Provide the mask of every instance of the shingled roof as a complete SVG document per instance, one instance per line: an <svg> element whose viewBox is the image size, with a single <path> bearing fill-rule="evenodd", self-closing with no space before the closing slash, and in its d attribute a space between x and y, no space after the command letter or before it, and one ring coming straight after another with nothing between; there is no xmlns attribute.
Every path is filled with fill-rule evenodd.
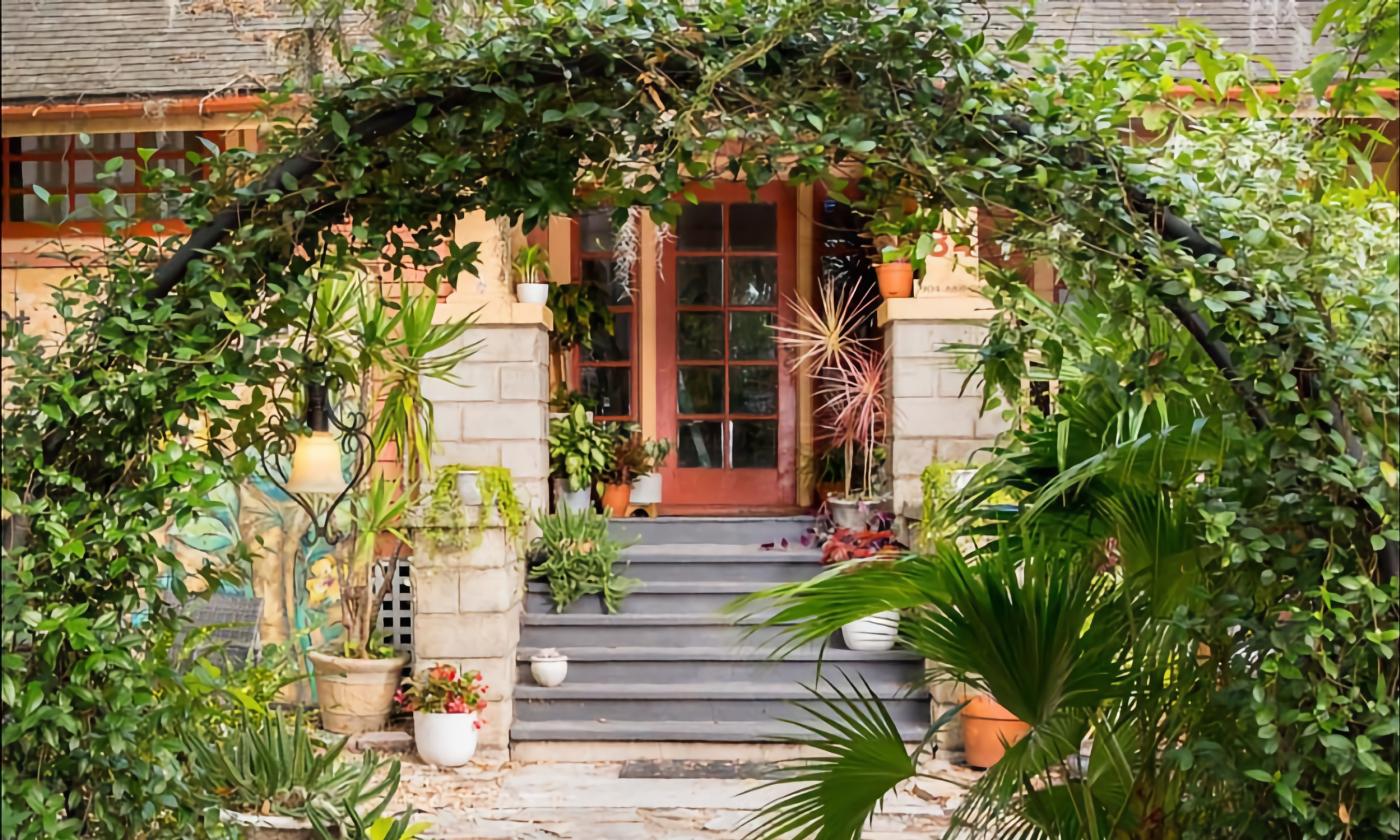
<svg viewBox="0 0 1400 840"><path fill-rule="evenodd" d="M4 101L92 101L143 97L257 91L278 85L291 67L307 59L309 39L305 19L268 0L0 0L0 86Z"/></svg>
<svg viewBox="0 0 1400 840"><path fill-rule="evenodd" d="M276 0L0 0L0 98L7 102L46 101L88 101L257 91L278 85L289 71L306 69L314 53L307 21ZM1229 49L1263 55L1285 73L1306 65L1314 52L1307 33L1324 0L1041 0L1037 15L1042 39L1064 39L1074 54L1083 55L1153 23L1170 23L1189 17L1217 31ZM1002 11L993 11L993 26L1006 27L1011 18ZM999 10L1013 0L989 0L988 6Z"/></svg>

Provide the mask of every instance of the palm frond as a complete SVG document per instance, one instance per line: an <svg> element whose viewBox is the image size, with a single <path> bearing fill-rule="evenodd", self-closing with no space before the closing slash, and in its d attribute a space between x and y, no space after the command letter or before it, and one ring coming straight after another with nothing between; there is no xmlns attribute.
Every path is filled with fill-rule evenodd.
<svg viewBox="0 0 1400 840"><path fill-rule="evenodd" d="M856 840L885 797L902 781L917 776L917 760L922 750L956 710L938 718L921 744L911 752L906 746L894 721L863 677L859 685L843 673L849 692L825 679L828 696L809 686L813 700L795 703L809 718L784 721L804 730L808 734L781 740L786 743L807 747L819 754L781 763L779 777L754 789L789 789L745 821L747 840L806 840Z"/></svg>

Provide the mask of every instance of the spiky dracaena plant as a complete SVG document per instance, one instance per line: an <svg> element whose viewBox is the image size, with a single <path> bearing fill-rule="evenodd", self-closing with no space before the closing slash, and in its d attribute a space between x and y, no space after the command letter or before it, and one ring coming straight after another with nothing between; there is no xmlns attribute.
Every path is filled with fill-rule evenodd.
<svg viewBox="0 0 1400 840"><path fill-rule="evenodd" d="M774 325L777 343L788 351L788 367L795 373L805 370L815 374L825 369L848 363L853 355L868 348L868 340L860 336L860 327L877 301L873 294L868 292L860 297L839 297L832 278L826 277L819 284L819 300L815 305L803 297L793 297L787 302L793 314L793 325Z"/></svg>
<svg viewBox="0 0 1400 840"><path fill-rule="evenodd" d="M865 349L849 354L843 363L826 368L816 377L819 383L820 411L833 417L830 427L832 440L843 447L845 452L845 470L844 491L847 498L851 496L855 465L854 453L857 448L862 449L863 492L869 493L874 481L875 450L884 436L889 418L889 407L887 395L888 357L883 353Z"/></svg>

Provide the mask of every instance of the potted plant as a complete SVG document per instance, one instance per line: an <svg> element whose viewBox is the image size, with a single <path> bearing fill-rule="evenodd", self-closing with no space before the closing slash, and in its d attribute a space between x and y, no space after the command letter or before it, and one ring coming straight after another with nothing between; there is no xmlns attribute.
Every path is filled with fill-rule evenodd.
<svg viewBox="0 0 1400 840"><path fill-rule="evenodd" d="M188 733L182 738L190 756L190 773L196 794L205 805L216 809L223 824L235 827L243 837L265 840L303 840L358 835L359 828L377 821L396 791L399 783L399 763L365 752L357 762L340 762L347 738L322 745L299 711L289 723L281 714L246 714L225 738L211 740L206 733Z"/></svg>
<svg viewBox="0 0 1400 840"><path fill-rule="evenodd" d="M376 558L377 541L382 533L398 538L390 563L396 563L407 538L397 526L409 502L409 496L398 492L398 482L379 477L373 479L367 492L353 497L354 534L349 551L331 552L341 599L340 636L331 650L312 650L308 655L313 667L322 726L330 731L349 735L384 728L400 673L409 657L378 641L375 620L384 596L371 585L370 572Z"/></svg>
<svg viewBox="0 0 1400 840"><path fill-rule="evenodd" d="M531 673L536 683L544 687L555 687L563 683L567 675L568 661L567 657L554 648L546 648L532 655L530 660L531 664Z"/></svg>
<svg viewBox="0 0 1400 840"><path fill-rule="evenodd" d="M642 445L644 456L634 470L631 491L631 503L637 505L658 504L662 499L662 478L659 472L671 450L671 444L668 439L645 440Z"/></svg>
<svg viewBox="0 0 1400 840"><path fill-rule="evenodd" d="M629 505L633 500L632 495L635 479L653 476L670 450L669 442L644 439L636 423L610 424L606 427L615 441L610 465L599 476L603 486L602 501L603 509L615 517L625 516ZM659 501L659 488L654 488L654 498Z"/></svg>
<svg viewBox="0 0 1400 840"><path fill-rule="evenodd" d="M535 522L540 535L531 543L529 578L547 580L556 611L561 612L580 597L595 594L600 595L607 613L616 613L621 601L636 582L617 575L614 567L624 546L610 536L607 518L591 510L575 511L563 507L554 514L537 516Z"/></svg>
<svg viewBox="0 0 1400 840"><path fill-rule="evenodd" d="M523 303L545 305L548 301L550 285L549 281L550 271L547 255L539 245L527 245L518 252L513 263L517 299Z"/></svg>
<svg viewBox="0 0 1400 840"><path fill-rule="evenodd" d="M555 483L556 507L577 512L591 508L591 493L594 482L607 470L611 468L615 445L615 436L605 426L590 419L583 405L575 404L567 414L551 421L548 442L551 470Z"/></svg>
<svg viewBox="0 0 1400 840"><path fill-rule="evenodd" d="M897 639L900 616L898 610L884 610L842 625L842 638L847 648L856 651L887 651L893 648Z"/></svg>
<svg viewBox="0 0 1400 840"><path fill-rule="evenodd" d="M1007 748L1022 739L1030 730L1030 725L1020 720L988 694L980 694L971 698L961 710L966 763L974 767L987 768L996 764L1003 756Z"/></svg>
<svg viewBox="0 0 1400 840"><path fill-rule="evenodd" d="M397 698L403 709L412 713L415 745L419 755L426 763L444 767L456 767L466 764L474 755L482 722L479 715L488 705L483 695L487 689L478 670L459 672L450 664L440 664L422 671L398 693Z"/></svg>
<svg viewBox="0 0 1400 840"><path fill-rule="evenodd" d="M886 355L872 350L861 350L850 354L838 364L825 369L818 377L820 395L823 401L820 414L830 418L827 432L834 443L842 448L843 488L840 494L828 496L825 503L836 526L860 530L868 525L873 515L888 505L888 495L878 488L877 465L881 461L882 443L888 416L887 384L888 368ZM858 466L860 470L858 487L856 471Z"/></svg>
<svg viewBox="0 0 1400 840"><path fill-rule="evenodd" d="M938 227L931 211L922 210L909 213L887 210L869 223L868 230L880 255L880 262L874 267L881 294L886 299L911 297L913 293L914 263L924 261L933 250L935 243L932 231Z"/></svg>

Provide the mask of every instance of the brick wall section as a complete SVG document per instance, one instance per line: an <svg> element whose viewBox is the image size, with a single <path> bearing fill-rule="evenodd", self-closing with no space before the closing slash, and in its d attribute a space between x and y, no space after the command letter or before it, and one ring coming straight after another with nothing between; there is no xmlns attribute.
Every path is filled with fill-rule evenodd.
<svg viewBox="0 0 1400 840"><path fill-rule="evenodd" d="M979 449L988 445L1006 426L997 413L981 415L982 382L976 377L963 387L967 373L958 368L955 355L944 348L952 344L979 344L985 334L985 327L975 322L925 320L890 320L885 327L885 340L890 356L890 404L893 423L890 436L890 465L896 513L921 505L922 496L920 473L933 460L965 462Z"/></svg>
<svg viewBox="0 0 1400 840"><path fill-rule="evenodd" d="M490 510L476 546L462 552L437 548L420 529L412 569L414 598L414 671L445 662L482 672L489 704L479 736L478 756L485 761L505 761L508 756L516 657L523 601L525 560L518 546L512 546ZM424 395L434 403L439 445L435 465L504 466L510 470L522 503L533 512L547 505L548 465L547 455L548 389L547 327L545 323L479 323L467 332L466 340L479 342L476 352L459 366L454 382L424 381ZM477 522L479 510L468 508L466 521Z"/></svg>

